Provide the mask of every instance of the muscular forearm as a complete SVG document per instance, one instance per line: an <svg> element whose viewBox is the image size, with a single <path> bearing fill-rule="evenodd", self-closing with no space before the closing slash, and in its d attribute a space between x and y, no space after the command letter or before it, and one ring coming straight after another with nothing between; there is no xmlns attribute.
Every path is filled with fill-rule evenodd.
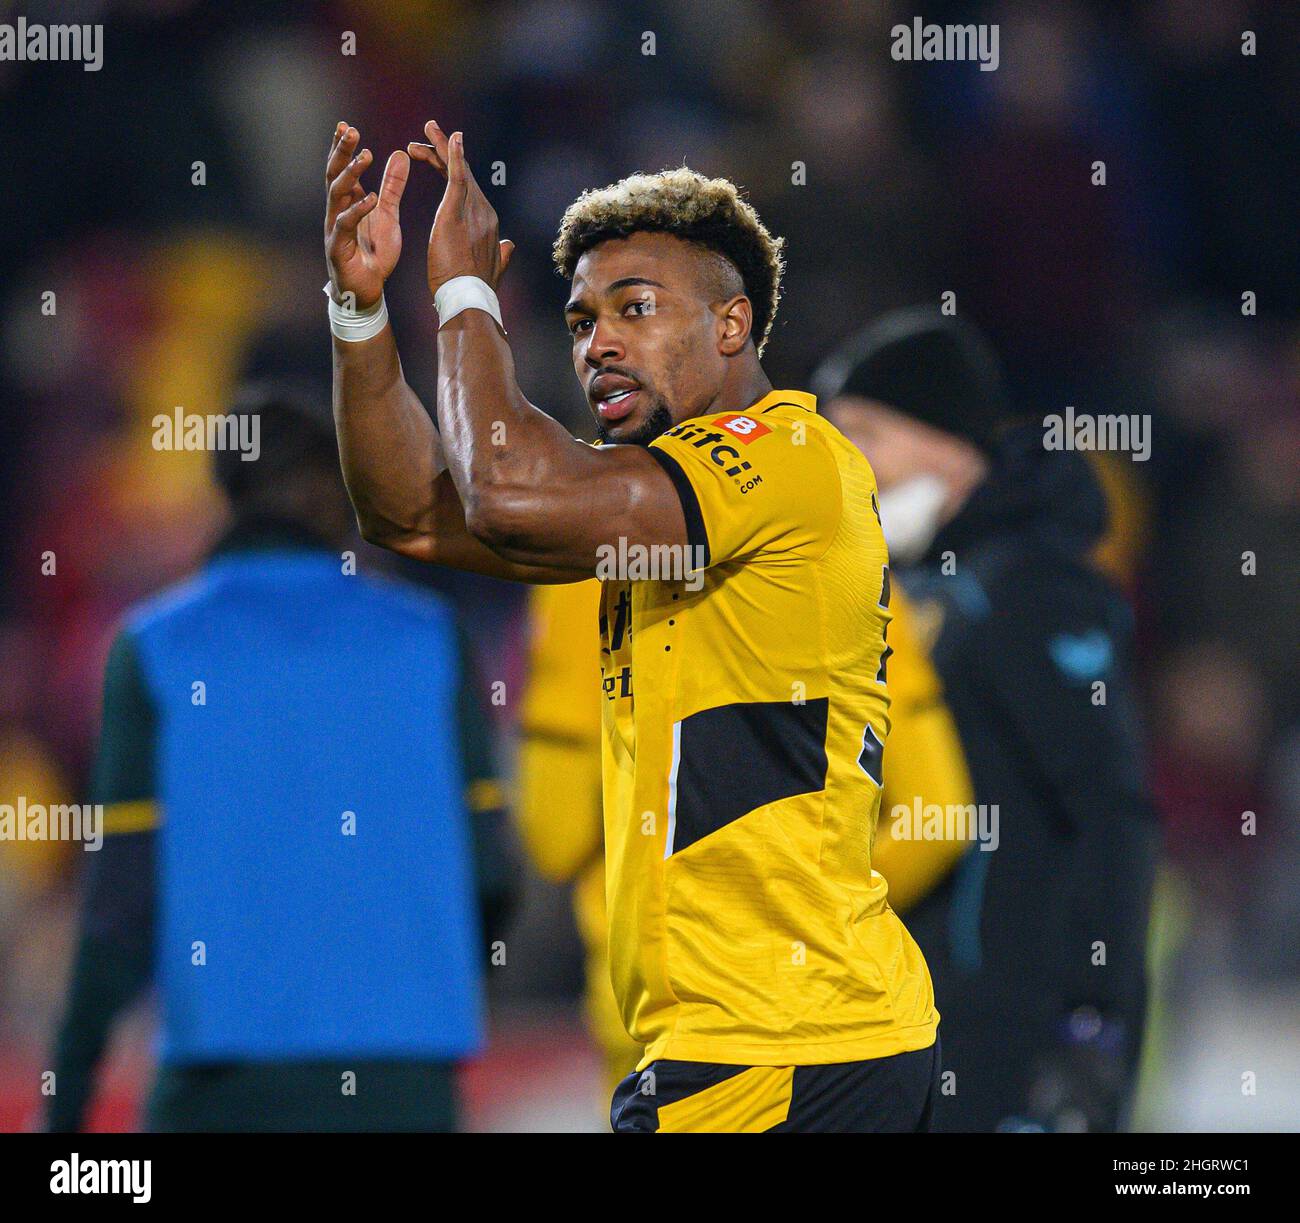
<svg viewBox="0 0 1300 1223"><path fill-rule="evenodd" d="M447 465L466 504L471 494L492 485L549 483L565 477L580 462L580 448L562 425L529 403L517 385L512 351L490 315L480 310L466 310L441 327L438 334L438 405Z"/></svg>
<svg viewBox="0 0 1300 1223"><path fill-rule="evenodd" d="M436 563L504 579L528 582L563 582L580 580L590 574L549 567L537 570L501 557L469 532L458 492L446 467L438 432L416 394L405 381L390 327L361 343L334 339L334 411L343 473L365 539L423 562Z"/></svg>
<svg viewBox="0 0 1300 1223"><path fill-rule="evenodd" d="M439 418L447 468L463 503L469 528L502 556L515 561L544 564L593 564L590 557L557 552L553 543L565 534L565 521L582 511L584 482L591 477L593 451L575 440L561 424L526 401L516 382L512 353L493 319L482 310L466 310L446 323L438 333L439 378L438 391Z"/></svg>
<svg viewBox="0 0 1300 1223"><path fill-rule="evenodd" d="M365 538L390 546L405 538L432 532L436 507L435 482L444 466L438 434L421 402L405 381L391 327L371 339L354 343L334 338L333 403L343 474Z"/></svg>

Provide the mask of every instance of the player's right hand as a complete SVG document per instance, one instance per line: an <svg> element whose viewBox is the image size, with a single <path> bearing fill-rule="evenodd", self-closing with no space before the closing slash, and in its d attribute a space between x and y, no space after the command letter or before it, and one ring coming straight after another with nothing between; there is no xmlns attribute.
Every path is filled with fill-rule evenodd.
<svg viewBox="0 0 1300 1223"><path fill-rule="evenodd" d="M399 207L409 174L410 160L406 152L395 151L387 161L378 195L362 191L360 176L374 159L369 149L357 150L360 139L358 130L345 123L337 124L326 168L327 204L324 231L327 261L334 299L342 304L351 293L357 310L366 310L379 302L385 282L396 265L401 249Z"/></svg>

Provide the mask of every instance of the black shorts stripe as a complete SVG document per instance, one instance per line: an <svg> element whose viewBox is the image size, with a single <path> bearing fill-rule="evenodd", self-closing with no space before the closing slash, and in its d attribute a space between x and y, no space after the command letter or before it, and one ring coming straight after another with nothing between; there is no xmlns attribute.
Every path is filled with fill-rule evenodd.
<svg viewBox="0 0 1300 1223"><path fill-rule="evenodd" d="M743 1065L727 1065L658 1059L643 1071L634 1071L617 1084L611 1103L611 1127L616 1133L655 1132L659 1129L658 1109L662 1106L672 1104L715 1086L743 1072L747 1067Z"/></svg>
<svg viewBox="0 0 1300 1223"><path fill-rule="evenodd" d="M728 704L696 713L681 722L676 777L676 798L673 852L680 851L757 808L781 799L825 789L827 766L826 739L828 716L828 699L824 697L797 704L791 701Z"/></svg>
<svg viewBox="0 0 1300 1223"><path fill-rule="evenodd" d="M712 564L707 531L697 495L682 467L672 455L657 447L652 446L647 449L667 474L675 487L682 507L687 533L687 541L695 555L703 555L702 569Z"/></svg>
<svg viewBox="0 0 1300 1223"><path fill-rule="evenodd" d="M938 1037L933 1045L925 1049L854 1063L796 1067L794 1073L789 1118L768 1132L781 1133L892 1133L928 1132L932 1129L934 1108L941 1089L941 1048Z"/></svg>
<svg viewBox="0 0 1300 1223"><path fill-rule="evenodd" d="M941 1087L942 1052L938 1036L929 1048L875 1059L838 1064L798 1065L793 1068L789 1110L785 1120L767 1130L776 1133L891 1133L930 1132ZM611 1126L615 1133L653 1133L660 1129L659 1108L701 1093L751 1068L745 1066L658 1059L644 1070L630 1074L617 1085L611 1104Z"/></svg>

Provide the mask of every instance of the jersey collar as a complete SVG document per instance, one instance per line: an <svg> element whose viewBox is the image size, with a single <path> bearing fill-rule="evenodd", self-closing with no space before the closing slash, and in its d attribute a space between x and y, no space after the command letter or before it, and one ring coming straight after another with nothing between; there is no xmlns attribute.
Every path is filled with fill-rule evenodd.
<svg viewBox="0 0 1300 1223"><path fill-rule="evenodd" d="M794 390L773 390L754 404L747 410L749 414L760 414L779 404L785 404L795 406L815 414L817 410L816 396L806 392Z"/></svg>

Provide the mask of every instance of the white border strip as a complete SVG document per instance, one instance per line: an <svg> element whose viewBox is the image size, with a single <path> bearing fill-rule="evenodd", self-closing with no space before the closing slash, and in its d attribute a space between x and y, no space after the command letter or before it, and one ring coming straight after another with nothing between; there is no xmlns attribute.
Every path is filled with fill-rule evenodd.
<svg viewBox="0 0 1300 1223"><path fill-rule="evenodd" d="M675 837L678 772L680 761L680 745L681 721L676 721L673 726L673 739L668 798L668 824L664 854L665 861L672 855Z"/></svg>

